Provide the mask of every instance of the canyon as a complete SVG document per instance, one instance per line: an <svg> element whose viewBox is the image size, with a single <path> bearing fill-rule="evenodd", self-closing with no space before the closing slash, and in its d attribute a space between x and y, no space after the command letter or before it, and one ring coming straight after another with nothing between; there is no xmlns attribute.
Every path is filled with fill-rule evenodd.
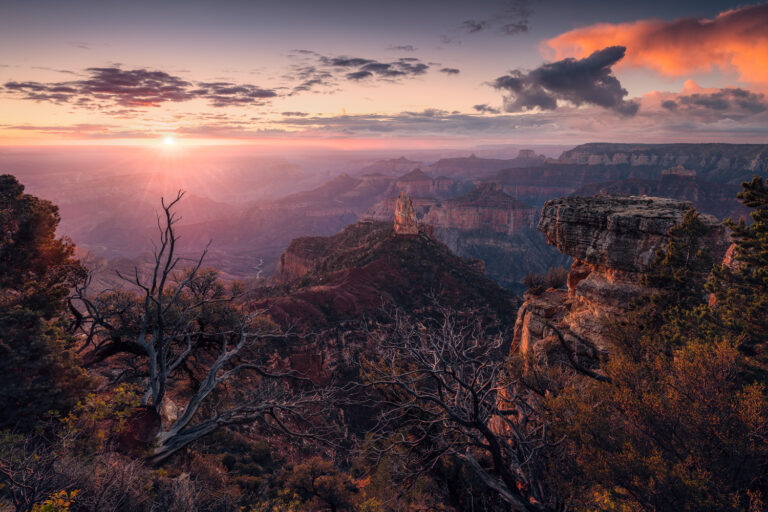
<svg viewBox="0 0 768 512"><path fill-rule="evenodd" d="M364 219L392 222L398 193L406 192L411 198L418 221L430 226L434 235L462 257L482 259L488 276L511 289L522 291L521 281L528 272L543 273L550 267L570 264L571 259L547 245L535 226L541 208L547 200L572 195L627 194L669 197L690 201L701 211L720 217L742 218L745 211L735 197L740 183L760 171L768 153L768 146L716 144L622 144L590 143L573 148L552 159L530 150L519 150L514 158L481 156L471 153L467 156L424 154L385 159L339 160L329 157L298 157L294 163L280 157L255 159L235 152L220 162L211 162L212 155L201 151L179 161L153 161L148 168L141 168L137 155L125 153L123 161L110 167L95 153L84 153L66 167L48 158L35 169L22 157L5 156L2 171L17 174L32 192L61 205L60 234L70 236L106 286L115 284L114 269L129 269L150 258L158 198L174 196L179 187L188 191L178 210L179 252L193 259L211 242L205 261L229 280L273 275L281 256L293 239L305 236L331 236L353 222ZM683 174L673 174L676 166L683 166ZM99 169L99 173L86 173L90 166ZM507 197L493 200L501 192Z"/></svg>

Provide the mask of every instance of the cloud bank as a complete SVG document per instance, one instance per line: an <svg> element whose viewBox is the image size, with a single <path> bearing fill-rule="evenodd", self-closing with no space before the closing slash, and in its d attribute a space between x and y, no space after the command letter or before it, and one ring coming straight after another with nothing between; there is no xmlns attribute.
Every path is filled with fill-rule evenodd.
<svg viewBox="0 0 768 512"><path fill-rule="evenodd" d="M278 95L275 90L264 88L249 84L237 84L229 82L191 82L165 72L142 69L125 70L118 67L86 69L87 77L81 80L48 83L11 81L4 84L2 92L21 99L59 103L72 103L84 107L97 107L105 104L126 107L155 107L168 102L182 102L197 99L207 100L213 107L221 107L233 105L263 105L270 99Z"/></svg>
<svg viewBox="0 0 768 512"><path fill-rule="evenodd" d="M768 88L768 3L724 11L713 19L682 18L674 21L648 20L617 24L598 24L569 31L546 42L545 47L549 49L555 59L570 56L583 57L607 46L620 45L628 49L623 65L651 69L667 76L678 77L701 72L707 72L716 67L725 72L735 72L741 81L757 85L764 89Z"/></svg>

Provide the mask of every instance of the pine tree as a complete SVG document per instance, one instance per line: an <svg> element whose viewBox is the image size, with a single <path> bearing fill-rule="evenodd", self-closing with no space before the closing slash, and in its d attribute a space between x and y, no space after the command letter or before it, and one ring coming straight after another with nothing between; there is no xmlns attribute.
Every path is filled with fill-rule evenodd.
<svg viewBox="0 0 768 512"><path fill-rule="evenodd" d="M717 312L724 328L738 338L743 351L766 363L765 345L768 340L768 185L763 177L755 176L752 181L743 184L743 191L739 193L739 197L744 205L753 209L751 213L752 223L727 221L727 225L733 230L732 237L735 247L733 263L729 265L717 265L711 277L708 288L715 295Z"/></svg>
<svg viewBox="0 0 768 512"><path fill-rule="evenodd" d="M0 428L27 428L50 410L64 410L74 402L87 382L86 377L70 347L72 339L66 332L67 300L68 291L75 281L83 277L83 269L73 257L74 247L69 241L56 239L55 232L59 219L57 208L49 202L24 193L24 188L13 176L3 175L0 179L0 404Z"/></svg>

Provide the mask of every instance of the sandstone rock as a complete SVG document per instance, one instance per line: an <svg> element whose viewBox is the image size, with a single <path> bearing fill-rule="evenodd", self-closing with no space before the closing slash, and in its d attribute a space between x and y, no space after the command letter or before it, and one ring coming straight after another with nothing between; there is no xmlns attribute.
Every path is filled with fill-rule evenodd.
<svg viewBox="0 0 768 512"><path fill-rule="evenodd" d="M183 411L173 400L166 396L163 401L160 413L162 423L164 427L169 428L179 417Z"/></svg>
<svg viewBox="0 0 768 512"><path fill-rule="evenodd" d="M745 264L739 260L735 260L736 244L731 244L728 248L723 258L722 263L723 265L735 270L740 268Z"/></svg>
<svg viewBox="0 0 768 512"><path fill-rule="evenodd" d="M561 322L569 311L565 304L567 298L565 290L548 290L539 295L526 294L524 303L518 311L518 316L514 328L513 347L517 347L523 353L527 353L533 350L538 355L545 353L547 348L557 341L550 325L562 328Z"/></svg>
<svg viewBox="0 0 768 512"><path fill-rule="evenodd" d="M657 250L662 249L667 243L669 229L681 222L685 214L692 206L691 202L662 198L630 196L626 197L594 196L585 198L573 197L552 200L545 203L538 229L544 233L549 243L568 255L591 264L629 272L646 272ZM722 257L730 242L725 228L713 216L701 215L701 220L711 228L705 242L715 257Z"/></svg>
<svg viewBox="0 0 768 512"><path fill-rule="evenodd" d="M599 352L608 352L610 348L609 330L611 321L620 320L631 308L637 298L654 292L643 284L644 274L648 271L656 253L668 244L670 228L680 223L691 204L684 201L659 198L632 196L628 197L595 196L591 197L572 197L548 201L544 206L538 229L544 233L548 242L575 259L568 277L568 291L559 292L560 306L552 306L553 294L548 295L549 307L556 307L558 328L566 338L571 338L581 346L586 345ZM551 333L541 327L545 321L552 325L542 304L542 298L526 297L519 318L515 338L521 350L546 351L551 345ZM713 217L702 214L701 219L710 228L703 241L715 258L722 258L731 242L727 230Z"/></svg>
<svg viewBox="0 0 768 512"><path fill-rule="evenodd" d="M401 192L396 204L395 211L395 216L394 227L396 235L418 235L418 223L412 201L405 192Z"/></svg>

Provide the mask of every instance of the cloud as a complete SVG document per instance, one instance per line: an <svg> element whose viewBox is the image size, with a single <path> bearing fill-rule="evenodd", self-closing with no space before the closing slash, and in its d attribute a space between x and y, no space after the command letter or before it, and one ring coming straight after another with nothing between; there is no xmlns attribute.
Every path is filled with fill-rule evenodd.
<svg viewBox="0 0 768 512"><path fill-rule="evenodd" d="M478 112L483 113L494 114L498 114L501 112L500 109L495 108L490 106L486 104L479 104L473 106L473 109Z"/></svg>
<svg viewBox="0 0 768 512"><path fill-rule="evenodd" d="M665 115L675 119L679 122L696 122L700 124L714 123L722 121L750 121L760 114L768 114L768 99L764 93L755 92L739 88L706 89L699 87L695 82L688 80L680 93L661 92L656 91L645 95L642 99L644 109L651 111L655 108L659 111L659 115Z"/></svg>
<svg viewBox="0 0 768 512"><path fill-rule="evenodd" d="M638 109L638 103L624 99L628 93L612 73L612 67L624 57L626 48L618 46L613 46L596 51L587 57L579 60L568 58L543 65L527 73L513 70L510 74L499 77L493 82L493 86L508 93L504 103L504 110L508 112L520 112L538 108L542 110L556 110L559 100L578 106L585 104L599 106L627 116L634 115Z"/></svg>
<svg viewBox="0 0 768 512"><path fill-rule="evenodd" d="M86 68L87 78L64 82L23 82L11 81L4 84L5 93L19 98L36 101L48 101L56 103L71 103L81 107L100 108L107 106L134 107L152 107L171 102L182 102L198 99L207 100L212 106L219 107L234 105L262 105L279 94L274 90L262 88L251 84L238 84L227 82L191 82L165 72L142 69L125 70L119 67Z"/></svg>
<svg viewBox="0 0 768 512"><path fill-rule="evenodd" d="M460 31L465 33L472 34L484 31L495 30L505 35L512 35L529 31L529 19L533 12L531 0L505 0L503 8L487 17L478 19L469 19L462 22L459 27Z"/></svg>
<svg viewBox="0 0 768 512"><path fill-rule="evenodd" d="M108 68L89 68L85 70L91 74L88 79L70 83L70 87L78 89L74 94L94 98L114 101L118 105L129 107L153 106L166 102L177 102L191 100L196 96L190 91L192 84L180 78L161 71L151 71L144 69L124 70L117 67Z"/></svg>
<svg viewBox="0 0 768 512"><path fill-rule="evenodd" d="M391 82L414 77L425 74L431 66L414 57L403 57L393 61L382 61L374 59L341 55L337 56L323 55L310 50L295 50L288 56L296 62L290 65L289 70L282 78L295 83L291 87L291 95L310 91L317 92L339 87L340 83L344 81L354 81L378 80Z"/></svg>
<svg viewBox="0 0 768 512"><path fill-rule="evenodd" d="M715 68L725 72L735 71L741 81L768 88L768 25L768 3L724 11L712 19L681 18L673 21L647 20L617 24L598 24L569 31L546 42L555 59L568 56L583 57L606 46L617 45L625 46L628 50L622 65L651 69L667 76L677 77L708 72Z"/></svg>
<svg viewBox="0 0 768 512"><path fill-rule="evenodd" d="M455 75L460 73L460 70L456 68L444 67L439 70L439 71L448 75Z"/></svg>
<svg viewBox="0 0 768 512"><path fill-rule="evenodd" d="M216 107L235 105L264 104L264 100L276 97L278 93L272 89L266 89L256 86L244 84L245 85L238 85L226 82L216 82L212 83L198 83L197 88L193 92L204 97L210 101L211 105Z"/></svg>
<svg viewBox="0 0 768 512"><path fill-rule="evenodd" d="M406 52L413 52L417 51L417 48L412 45L391 45L387 47L387 50L393 51Z"/></svg>
<svg viewBox="0 0 768 512"><path fill-rule="evenodd" d="M356 70L345 73L346 78L350 80L359 80L372 77L387 78L391 79L394 78L411 77L424 74L429 69L429 65L421 62L418 58L401 58L395 61L389 62L383 62L375 60L356 57L330 57L320 56L320 62L329 68L340 69L346 69L353 68Z"/></svg>

